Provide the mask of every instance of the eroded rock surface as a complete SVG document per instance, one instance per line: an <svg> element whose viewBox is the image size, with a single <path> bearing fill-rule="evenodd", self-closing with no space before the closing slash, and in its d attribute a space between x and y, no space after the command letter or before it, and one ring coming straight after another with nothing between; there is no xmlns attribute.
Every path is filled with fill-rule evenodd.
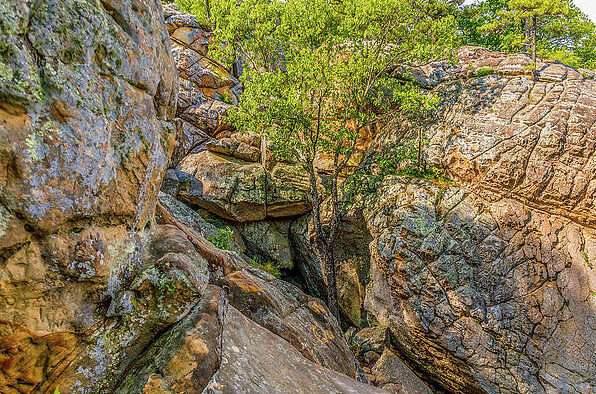
<svg viewBox="0 0 596 394"><path fill-rule="evenodd" d="M151 248L160 243L161 230L144 228L153 215L156 196L173 146L174 132L169 119L173 116L177 84L159 1L147 1L141 13L127 1L10 1L0 5L0 140L0 387L7 393L50 392L57 386L64 392L89 392L92 387L107 389L120 368L124 368L156 331L176 320L199 293L206 267L198 255L169 256L152 253ZM169 306L170 294L158 285L159 280L179 287L178 300ZM167 263L186 265L169 271L157 265L157 260ZM137 305L138 297L146 301Z"/></svg>
<svg viewBox="0 0 596 394"><path fill-rule="evenodd" d="M529 57L508 55L464 47L458 66L430 65L423 79L443 93L446 101L442 120L431 128L428 160L444 169L455 183L450 187L436 185L431 182L388 178L365 214L371 234L371 284L367 287L366 308L381 324L389 327L402 355L433 380L452 392L527 393L587 393L596 390L595 296L596 276L593 263L596 253L594 198L596 194L596 82L561 64L540 63L535 77L528 71Z"/></svg>
<svg viewBox="0 0 596 394"><path fill-rule="evenodd" d="M194 16L180 12L174 5L170 4L164 7L165 21L172 45L174 57L180 82L178 94L177 111L177 139L176 150L173 157L173 163L176 164L188 154L196 153L202 149L203 144L220 133L230 129L223 118L231 104L237 104L239 95L241 91L241 85L224 66L208 56L209 43L212 32L201 26Z"/></svg>
<svg viewBox="0 0 596 394"><path fill-rule="evenodd" d="M306 213L310 210L307 175L299 172L299 168L282 163L277 164L270 170L266 170L261 164L243 161L235 158L207 151L187 156L180 164L180 170L192 176L201 183L201 195L188 196L183 185L177 196L187 203L199 206L227 219L239 222L262 220L268 217L276 218L294 216Z"/></svg>

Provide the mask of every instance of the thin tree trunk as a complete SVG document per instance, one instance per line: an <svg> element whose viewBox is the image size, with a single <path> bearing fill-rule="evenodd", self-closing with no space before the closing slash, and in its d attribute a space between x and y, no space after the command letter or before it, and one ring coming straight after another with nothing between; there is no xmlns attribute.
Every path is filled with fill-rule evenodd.
<svg viewBox="0 0 596 394"><path fill-rule="evenodd" d="M537 25L537 17L533 15L532 20L532 28L531 26L532 32L532 58L534 67L534 71L536 71L537 65L537 57L536 53L537 51L536 47Z"/></svg>
<svg viewBox="0 0 596 394"><path fill-rule="evenodd" d="M422 161L422 130L420 127L417 132L418 141L417 158L417 162L418 170L421 174L423 170Z"/></svg>
<svg viewBox="0 0 596 394"><path fill-rule="evenodd" d="M205 5L207 21L212 22L211 19L210 5L209 0L205 0Z"/></svg>
<svg viewBox="0 0 596 394"><path fill-rule="evenodd" d="M316 253L320 261L321 267L327 281L327 303L329 310L340 323L340 318L339 309L337 299L336 270L336 263L333 249L334 245L329 240L323 228L321 210L321 201L317 185L317 173L314 164L314 159L308 163L308 171L310 184L310 188L313 218L315 230L314 243ZM333 211L331 226L334 226L334 222L336 214Z"/></svg>
<svg viewBox="0 0 596 394"><path fill-rule="evenodd" d="M334 316L340 324L340 316L339 309L337 292L336 275L336 263L333 249L333 245L328 245L325 249L321 254L322 259L321 259L326 271L327 285L328 290L327 295L327 301L328 307L330 311Z"/></svg>

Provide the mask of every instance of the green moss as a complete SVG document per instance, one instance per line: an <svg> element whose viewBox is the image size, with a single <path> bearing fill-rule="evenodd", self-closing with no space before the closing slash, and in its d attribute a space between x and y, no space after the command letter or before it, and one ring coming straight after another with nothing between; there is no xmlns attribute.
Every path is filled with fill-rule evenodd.
<svg viewBox="0 0 596 394"><path fill-rule="evenodd" d="M40 156L40 150L45 144L44 138L51 136L53 132L56 128L52 121L47 121L39 128L32 133L26 138L25 143L27 147L27 151L31 159L36 162L44 158Z"/></svg>
<svg viewBox="0 0 596 394"><path fill-rule="evenodd" d="M257 257L253 257L250 261L250 265L254 268L264 271L268 273L277 278L281 278L281 272L280 270L273 262L269 261L265 262L261 262Z"/></svg>
<svg viewBox="0 0 596 394"><path fill-rule="evenodd" d="M495 74L495 71L492 67L488 66L484 66L479 68L475 71L475 75L478 77L482 77L490 75Z"/></svg>
<svg viewBox="0 0 596 394"><path fill-rule="evenodd" d="M3 80L11 81L12 80L14 76L12 68L11 68L7 65L1 62L0 63L0 79L5 79Z"/></svg>
<svg viewBox="0 0 596 394"><path fill-rule="evenodd" d="M591 262L588 254L587 251L583 250L580 252L584 261L584 265L588 268L593 270L593 266L592 262Z"/></svg>
<svg viewBox="0 0 596 394"><path fill-rule="evenodd" d="M226 227L218 228L216 234L209 237L208 236L208 240L215 246L220 249L225 250L231 250L232 244L233 235L233 231L230 227Z"/></svg>

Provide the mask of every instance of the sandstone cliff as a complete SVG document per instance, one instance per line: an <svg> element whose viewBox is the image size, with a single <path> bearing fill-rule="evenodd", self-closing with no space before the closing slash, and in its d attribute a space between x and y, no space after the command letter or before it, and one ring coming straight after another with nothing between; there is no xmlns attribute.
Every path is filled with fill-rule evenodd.
<svg viewBox="0 0 596 394"><path fill-rule="evenodd" d="M449 185L389 176L363 212L370 232L371 280L367 287L364 308L383 326L389 327L395 341L394 348L428 378L452 392L587 393L596 388L595 296L596 276L593 262L596 255L595 213L596 185L596 82L561 64L540 63L537 74L527 71L531 60L525 56L510 56L474 48L460 49L458 64L438 63L424 68L417 76L421 82L440 91L445 100L441 119L429 129L428 161L442 168L452 181Z"/></svg>
<svg viewBox="0 0 596 394"><path fill-rule="evenodd" d="M311 247L308 220L308 185L298 167L272 160L259 137L238 133L225 123L225 112L240 99L241 86L235 77L208 55L210 34L194 18L153 0L141 4L121 0L9 1L0 5L0 393L434 393L589 393L596 390L595 296L596 280L596 80L557 63L541 62L535 75L529 71L530 58L464 47L456 63L436 62L412 72L420 84L439 93L444 101L439 119L428 128L427 162L444 173L449 182L390 176L345 219L336 249L340 262L338 282L345 334L322 302L326 284ZM270 260L303 289L253 267L249 256ZM225 251L215 246L220 229L234 228ZM378 136L373 149L381 149L399 133ZM368 149L372 130L362 134L361 150Z"/></svg>

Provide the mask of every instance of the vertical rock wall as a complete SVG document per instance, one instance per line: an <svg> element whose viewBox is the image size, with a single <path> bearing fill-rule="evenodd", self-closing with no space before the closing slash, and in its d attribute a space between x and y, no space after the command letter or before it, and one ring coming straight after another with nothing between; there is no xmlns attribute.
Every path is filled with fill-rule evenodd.
<svg viewBox="0 0 596 394"><path fill-rule="evenodd" d="M120 335L138 338L149 316L142 313L126 328L114 326L106 317L119 314L118 308L133 308L127 288L145 260L155 258L144 246L152 243L152 233L143 229L153 216L157 192L172 150L175 135L171 121L175 110L177 78L159 1L90 0L34 1L8 0L0 3L0 386L3 392L43 392L57 387L65 392L98 392L124 359L139 351L143 343L131 347L129 356L115 355L128 344ZM169 311L155 329L180 311Z"/></svg>

